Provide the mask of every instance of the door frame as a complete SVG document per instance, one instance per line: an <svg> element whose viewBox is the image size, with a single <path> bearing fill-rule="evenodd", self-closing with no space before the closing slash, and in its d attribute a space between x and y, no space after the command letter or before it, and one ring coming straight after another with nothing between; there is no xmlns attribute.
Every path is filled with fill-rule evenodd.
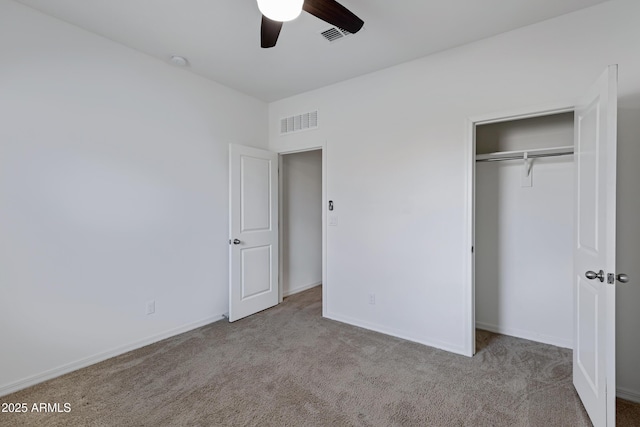
<svg viewBox="0 0 640 427"><path fill-rule="evenodd" d="M278 155L278 171L279 213L279 233L278 237L279 241L279 275L278 280L279 292L278 303L283 302L283 266L284 236L282 223L283 199L282 195L284 186L282 170L283 168L283 156L291 154L320 150L322 154L321 166L322 174L321 180L322 182L322 251L322 315L326 318L327 308L327 292L328 288L327 279L327 226L326 222L327 212L327 158L326 141L321 143L298 149L292 149L274 150Z"/></svg>
<svg viewBox="0 0 640 427"><path fill-rule="evenodd" d="M469 117L465 120L466 140L466 183L465 218L466 226L465 263L466 276L465 295L465 311L466 316L465 345L463 351L464 355L471 357L476 353L476 332L475 289L475 216L476 208L475 204L476 186L476 126L480 125L510 121L572 112L576 109L574 103L560 103L550 105L515 109Z"/></svg>

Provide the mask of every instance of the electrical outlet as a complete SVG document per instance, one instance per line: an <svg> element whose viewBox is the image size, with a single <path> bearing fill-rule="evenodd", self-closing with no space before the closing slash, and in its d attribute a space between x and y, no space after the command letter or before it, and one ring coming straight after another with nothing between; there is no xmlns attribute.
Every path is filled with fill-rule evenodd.
<svg viewBox="0 0 640 427"><path fill-rule="evenodd" d="M149 315L154 314L155 312L155 300L151 300L146 303L146 314Z"/></svg>
<svg viewBox="0 0 640 427"><path fill-rule="evenodd" d="M376 299L375 294L369 294L369 304L371 305L375 305L376 303Z"/></svg>

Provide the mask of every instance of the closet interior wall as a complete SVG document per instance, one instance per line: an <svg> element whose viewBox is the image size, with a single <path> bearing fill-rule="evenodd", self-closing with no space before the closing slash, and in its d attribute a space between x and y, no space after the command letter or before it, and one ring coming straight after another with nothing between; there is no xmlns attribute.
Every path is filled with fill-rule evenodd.
<svg viewBox="0 0 640 427"><path fill-rule="evenodd" d="M477 328L570 348L573 340L572 264L573 208L573 155L537 158L530 162L531 186L527 186L523 177L526 173L525 160L510 160L476 163L475 262L476 324ZM476 127L476 154L568 146L573 146L573 112L481 125Z"/></svg>

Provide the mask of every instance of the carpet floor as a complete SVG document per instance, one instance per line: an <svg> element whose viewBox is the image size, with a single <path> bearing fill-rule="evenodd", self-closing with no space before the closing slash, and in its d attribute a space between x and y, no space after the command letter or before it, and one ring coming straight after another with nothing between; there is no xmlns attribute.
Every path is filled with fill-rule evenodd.
<svg viewBox="0 0 640 427"><path fill-rule="evenodd" d="M288 297L278 306L232 324L221 321L125 354L1 398L0 402L51 403L60 403L61 412L0 413L0 426L14 426L591 426L586 413L571 383L571 350L481 331L477 332L478 352L473 359L321 318L321 287ZM640 425L640 405L622 401L618 405L618 426ZM66 402L71 412L64 412Z"/></svg>

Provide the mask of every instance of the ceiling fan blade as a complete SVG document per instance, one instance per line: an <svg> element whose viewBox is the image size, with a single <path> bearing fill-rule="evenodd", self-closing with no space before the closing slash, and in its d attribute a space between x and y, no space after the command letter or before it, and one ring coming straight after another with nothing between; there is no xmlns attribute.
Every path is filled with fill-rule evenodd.
<svg viewBox="0 0 640 427"><path fill-rule="evenodd" d="M277 40L281 30L283 23L278 21L274 21L262 15L261 34L261 48L270 48L276 45Z"/></svg>
<svg viewBox="0 0 640 427"><path fill-rule="evenodd" d="M303 6L303 10L339 28L346 30L351 33L357 33L362 27L365 22L346 8L334 0L305 0Z"/></svg>

